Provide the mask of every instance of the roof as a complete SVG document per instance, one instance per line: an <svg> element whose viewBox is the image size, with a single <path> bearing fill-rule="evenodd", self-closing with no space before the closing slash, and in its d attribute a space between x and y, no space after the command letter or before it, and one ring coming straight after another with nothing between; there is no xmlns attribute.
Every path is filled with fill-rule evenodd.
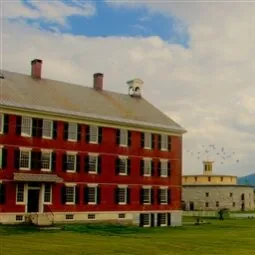
<svg viewBox="0 0 255 255"><path fill-rule="evenodd" d="M237 176L231 175L223 175L217 174L209 175L200 174L196 175L184 175L182 176L183 178L188 177L232 177L237 178Z"/></svg>
<svg viewBox="0 0 255 255"><path fill-rule="evenodd" d="M183 184L182 186L186 188L186 187L189 188L194 188L209 187L207 188L216 187L220 187L225 188L225 187L242 188L246 187L249 188L253 188L253 186L251 185L247 185L231 184Z"/></svg>
<svg viewBox="0 0 255 255"><path fill-rule="evenodd" d="M99 92L91 87L87 87L54 80L46 79L37 80L28 75L7 71L1 71L5 78L1 80L1 99L0 106L17 107L26 110L32 110L49 113L53 113L67 116L67 115L76 117L89 119L97 121L111 121L114 123L125 124L138 127L152 128L154 129L182 134L186 132L182 127L143 98L136 98L126 94L122 94L104 90Z"/></svg>
<svg viewBox="0 0 255 255"><path fill-rule="evenodd" d="M19 181L42 182L62 182L63 180L63 179L59 177L55 174L40 174L22 173L14 173L14 179L15 181Z"/></svg>

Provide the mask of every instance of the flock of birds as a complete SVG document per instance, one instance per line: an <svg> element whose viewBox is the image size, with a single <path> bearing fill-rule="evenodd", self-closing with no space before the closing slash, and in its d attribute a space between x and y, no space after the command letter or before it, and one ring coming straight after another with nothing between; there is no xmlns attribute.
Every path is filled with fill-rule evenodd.
<svg viewBox="0 0 255 255"><path fill-rule="evenodd" d="M217 164L218 163L223 165L225 163L234 163L238 164L239 163L239 159L237 159L237 156L235 152L229 152L223 147L218 148L213 144L209 144L211 145L202 145L201 147L198 151L190 150L185 150L185 151L188 155L201 162L201 161L205 160L209 160L213 161Z"/></svg>

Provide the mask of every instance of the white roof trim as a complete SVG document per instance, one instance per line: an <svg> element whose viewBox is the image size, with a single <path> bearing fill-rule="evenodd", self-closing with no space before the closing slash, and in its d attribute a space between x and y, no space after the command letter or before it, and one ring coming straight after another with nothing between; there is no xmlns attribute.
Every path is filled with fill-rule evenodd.
<svg viewBox="0 0 255 255"><path fill-rule="evenodd" d="M78 112L74 111L69 111L61 109L35 105L20 104L13 102L5 100L1 100L0 105L15 107L32 110L39 111L44 111L53 113L58 114L73 115L73 116L90 118L96 120L100 120L111 121L119 123L124 123L149 127L161 129L168 131L176 132L181 133L185 133L187 132L184 128L171 125L166 125L150 123L141 121L125 119L126 118L118 118L110 116L103 116L94 114Z"/></svg>

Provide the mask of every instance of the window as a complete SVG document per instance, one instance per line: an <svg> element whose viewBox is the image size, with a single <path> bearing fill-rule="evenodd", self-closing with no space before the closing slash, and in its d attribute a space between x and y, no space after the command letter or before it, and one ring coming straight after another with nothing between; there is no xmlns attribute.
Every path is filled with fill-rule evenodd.
<svg viewBox="0 0 255 255"><path fill-rule="evenodd" d="M116 160L118 160L118 163L116 167L118 168L117 170L120 176L121 175L127 175L128 173L128 159L125 157L120 157Z"/></svg>
<svg viewBox="0 0 255 255"><path fill-rule="evenodd" d="M159 222L159 225L162 226L167 226L167 214L165 213L160 213L158 218Z"/></svg>
<svg viewBox="0 0 255 255"><path fill-rule="evenodd" d="M151 176L151 163L152 165L151 161L152 163L151 159L144 159L144 164L143 175L146 176Z"/></svg>
<svg viewBox="0 0 255 255"><path fill-rule="evenodd" d="M151 223L151 215L149 214L143 214L143 227L150 227Z"/></svg>
<svg viewBox="0 0 255 255"><path fill-rule="evenodd" d="M118 214L118 218L121 219L125 219L126 217L126 215L122 213L120 214Z"/></svg>
<svg viewBox="0 0 255 255"><path fill-rule="evenodd" d="M97 202L97 187L95 186L88 186L87 190L88 194L87 193L88 197L88 204L96 204Z"/></svg>
<svg viewBox="0 0 255 255"><path fill-rule="evenodd" d="M168 202L168 188L162 188L158 190L160 191L159 192L160 204L167 204Z"/></svg>
<svg viewBox="0 0 255 255"><path fill-rule="evenodd" d="M89 155L89 160L88 164L89 162L89 167L88 172L91 173L97 173L98 167L98 156L96 155Z"/></svg>
<svg viewBox="0 0 255 255"><path fill-rule="evenodd" d="M42 151L41 158L41 170L46 171L50 171L51 169L51 152L46 151Z"/></svg>
<svg viewBox="0 0 255 255"><path fill-rule="evenodd" d="M29 170L31 166L31 151L29 150L20 150L20 169L27 170Z"/></svg>
<svg viewBox="0 0 255 255"><path fill-rule="evenodd" d="M150 204L151 202L151 188L143 188L143 203L146 204Z"/></svg>
<svg viewBox="0 0 255 255"><path fill-rule="evenodd" d="M209 197L209 193L207 191L205 194L206 197Z"/></svg>
<svg viewBox="0 0 255 255"><path fill-rule="evenodd" d="M76 141L77 139L77 123L68 123L68 140L72 141Z"/></svg>
<svg viewBox="0 0 255 255"><path fill-rule="evenodd" d="M74 219L74 215L72 214L66 214L66 220L73 220Z"/></svg>
<svg viewBox="0 0 255 255"><path fill-rule="evenodd" d="M16 221L23 221L23 215L16 215Z"/></svg>
<svg viewBox="0 0 255 255"><path fill-rule="evenodd" d="M43 127L42 134L43 138L50 139L48 138L52 138L53 134L53 121L44 119L43 122Z"/></svg>
<svg viewBox="0 0 255 255"><path fill-rule="evenodd" d="M3 163L3 147L0 146L0 169L2 169Z"/></svg>
<svg viewBox="0 0 255 255"><path fill-rule="evenodd" d="M90 134L89 139L89 141L92 143L98 143L98 132L99 134L98 129L98 127L96 126L91 125L89 128L89 136Z"/></svg>
<svg viewBox="0 0 255 255"><path fill-rule="evenodd" d="M197 177L194 177L196 183L197 180Z"/></svg>
<svg viewBox="0 0 255 255"><path fill-rule="evenodd" d="M161 177L167 177L168 175L168 161L164 160L162 160L160 164L161 165L160 174Z"/></svg>
<svg viewBox="0 0 255 255"><path fill-rule="evenodd" d="M44 203L48 203L50 204L52 199L51 198L52 194L51 190L52 188L51 184L45 184L44 187Z"/></svg>
<svg viewBox="0 0 255 255"><path fill-rule="evenodd" d="M123 129L121 129L120 132L120 146L127 146L128 144L128 131Z"/></svg>
<svg viewBox="0 0 255 255"><path fill-rule="evenodd" d="M209 208L207 207L209 207L209 203L207 202L205 203L205 207Z"/></svg>
<svg viewBox="0 0 255 255"><path fill-rule="evenodd" d="M95 219L95 214L88 214L88 219L93 220Z"/></svg>
<svg viewBox="0 0 255 255"><path fill-rule="evenodd" d="M117 190L117 200L118 204L127 204L127 187L118 187Z"/></svg>
<svg viewBox="0 0 255 255"><path fill-rule="evenodd" d="M234 201L232 205L234 208L236 204L235 203Z"/></svg>
<svg viewBox="0 0 255 255"><path fill-rule="evenodd" d="M75 186L66 186L66 204L74 204L75 202Z"/></svg>
<svg viewBox="0 0 255 255"><path fill-rule="evenodd" d="M233 197L233 193L231 191L230 196L231 197Z"/></svg>
<svg viewBox="0 0 255 255"><path fill-rule="evenodd" d="M223 182L223 177L221 177L221 182Z"/></svg>
<svg viewBox="0 0 255 255"><path fill-rule="evenodd" d="M24 203L24 184L20 184L22 183L18 184L17 183L16 192L16 201L17 205L19 203Z"/></svg>
<svg viewBox="0 0 255 255"><path fill-rule="evenodd" d="M150 133L145 133L144 138L144 148L149 149L151 149L152 139L152 134Z"/></svg>
<svg viewBox="0 0 255 255"><path fill-rule="evenodd" d="M211 182L211 177L208 177L208 181Z"/></svg>
<svg viewBox="0 0 255 255"><path fill-rule="evenodd" d="M168 136L166 135L161 135L161 150L165 151L168 150Z"/></svg>
<svg viewBox="0 0 255 255"><path fill-rule="evenodd" d="M0 114L0 134L3 134L3 131L4 127L3 129L4 125L4 115L2 114Z"/></svg>
<svg viewBox="0 0 255 255"><path fill-rule="evenodd" d="M216 207L219 207L219 201L216 201Z"/></svg>
<svg viewBox="0 0 255 255"><path fill-rule="evenodd" d="M67 154L66 157L66 166L67 172L75 172L76 170L76 154Z"/></svg>
<svg viewBox="0 0 255 255"><path fill-rule="evenodd" d="M21 127L21 135L24 136L31 136L32 132L32 118L30 117L22 116Z"/></svg>

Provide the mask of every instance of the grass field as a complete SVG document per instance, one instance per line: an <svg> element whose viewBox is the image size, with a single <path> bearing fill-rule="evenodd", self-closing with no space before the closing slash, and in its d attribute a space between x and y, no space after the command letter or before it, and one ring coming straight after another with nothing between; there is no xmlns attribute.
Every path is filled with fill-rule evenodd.
<svg viewBox="0 0 255 255"><path fill-rule="evenodd" d="M65 225L62 230L39 230L33 227L18 227L0 226L0 255L59 255L63 254L72 255L174 255L185 255L189 254L199 255L203 254L208 255L214 254L223 255L250 255L255 254L255 220L236 220L230 219L222 221L209 219L207 224L196 226L190 223L178 228L149 228L151 229L132 227L92 225Z"/></svg>

